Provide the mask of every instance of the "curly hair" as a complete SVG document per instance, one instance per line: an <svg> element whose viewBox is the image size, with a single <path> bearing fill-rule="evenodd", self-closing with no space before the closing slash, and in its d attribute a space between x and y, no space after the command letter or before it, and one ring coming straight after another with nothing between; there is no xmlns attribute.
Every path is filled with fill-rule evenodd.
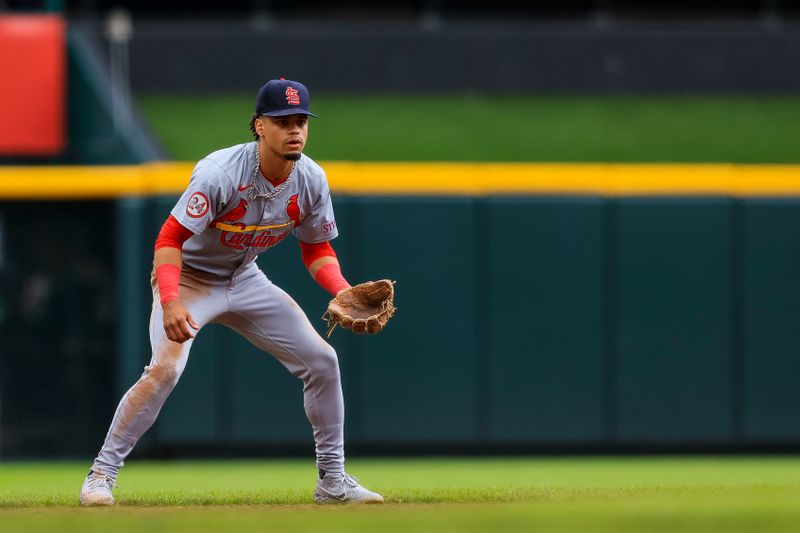
<svg viewBox="0 0 800 533"><path fill-rule="evenodd" d="M250 123L250 130L254 138L254 140L258 141L259 140L259 136L257 132L256 131L255 123L256 119L260 116L256 113L251 114Z"/></svg>

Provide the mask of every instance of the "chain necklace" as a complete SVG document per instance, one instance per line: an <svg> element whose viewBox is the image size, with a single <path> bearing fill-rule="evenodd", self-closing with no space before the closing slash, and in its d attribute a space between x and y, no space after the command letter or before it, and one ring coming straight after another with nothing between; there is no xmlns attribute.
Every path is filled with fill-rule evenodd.
<svg viewBox="0 0 800 533"><path fill-rule="evenodd" d="M283 192L290 183L296 162L293 162L288 176L280 185L272 189L271 191L263 192L258 191L258 184L261 180L259 179L260 165L260 151L257 143L256 142L255 153L255 165L253 173L253 182L249 192L249 196L250 200L261 199L271 200ZM264 181L269 181L265 179Z"/></svg>

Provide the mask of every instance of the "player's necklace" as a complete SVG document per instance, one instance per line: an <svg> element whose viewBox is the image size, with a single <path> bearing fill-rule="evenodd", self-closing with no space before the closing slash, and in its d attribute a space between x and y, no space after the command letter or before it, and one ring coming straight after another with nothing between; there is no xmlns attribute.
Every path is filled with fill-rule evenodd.
<svg viewBox="0 0 800 533"><path fill-rule="evenodd" d="M255 153L255 165L253 175L253 184L249 192L249 196L251 200L262 198L267 200L271 200L283 192L290 183L296 162L293 162L287 178L278 186L267 192L261 192L257 190L259 188L257 184L262 180L259 179L260 165L260 151L257 143L256 142Z"/></svg>

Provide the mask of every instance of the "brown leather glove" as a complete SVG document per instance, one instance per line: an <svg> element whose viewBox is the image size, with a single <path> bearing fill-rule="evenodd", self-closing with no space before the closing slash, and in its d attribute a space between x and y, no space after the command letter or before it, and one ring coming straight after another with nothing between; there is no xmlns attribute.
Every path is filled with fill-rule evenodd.
<svg viewBox="0 0 800 533"><path fill-rule="evenodd" d="M375 281L370 281L345 289L329 302L328 309L322 318L328 322L327 336L330 337L337 324L358 334L368 333L373 334L380 332L386 325L396 310L393 303L394 293L394 282L387 279Z"/></svg>

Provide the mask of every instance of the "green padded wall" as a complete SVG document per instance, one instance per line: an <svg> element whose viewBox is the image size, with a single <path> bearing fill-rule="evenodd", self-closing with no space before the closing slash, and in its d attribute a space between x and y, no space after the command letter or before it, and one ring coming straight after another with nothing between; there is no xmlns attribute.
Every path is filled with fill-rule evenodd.
<svg viewBox="0 0 800 533"><path fill-rule="evenodd" d="M413 443L447 441L468 441L476 436L475 404L476 326L479 322L473 295L480 282L475 273L474 200L470 198L378 198L361 202L356 228L359 243L360 272L365 279L390 278L397 281L397 314L390 326L378 336L357 339L361 360L360 387L361 391L360 428L363 440Z"/></svg>
<svg viewBox="0 0 800 533"><path fill-rule="evenodd" d="M751 200L744 201L743 211L744 225L744 300L743 304L744 330L744 429L746 438L755 441L780 441L800 439L800 389L798 377L800 373L800 200Z"/></svg>
<svg viewBox="0 0 800 533"><path fill-rule="evenodd" d="M488 245L481 247L488 270L481 277L488 295L488 304L479 324L488 326L488 349L483 367L487 369L490 387L479 400L488 404L488 436L495 441L552 441L601 440L603 436L605 396L602 347L603 245L603 202L599 199L498 198L489 200L486 220L479 221L487 227Z"/></svg>
<svg viewBox="0 0 800 533"><path fill-rule="evenodd" d="M732 410L733 402L731 356L731 286L730 251L731 201L722 199L621 199L617 208L617 327L616 331L618 386L617 436L623 441L698 442L710 440L723 441L731 438L733 429Z"/></svg>
<svg viewBox="0 0 800 533"><path fill-rule="evenodd" d="M797 346L800 338L800 245L800 200L676 198L491 197L487 198L341 197L334 198L341 236L333 243L350 282L387 277L397 280L397 316L380 336L369 337L336 331L330 341L339 353L347 411L346 432L348 445L503 444L704 444L800 441ZM233 444L314 447L303 409L301 384L278 363L220 325L211 325L201 332L182 379L144 445ZM120 328L119 394L133 383L150 357L147 329L151 300L149 280L153 239L176 198L121 200L118 204L120 299L123 322ZM295 298L321 333L325 327L320 317L329 298L304 271L296 241L292 239L262 255L258 263L270 278Z"/></svg>

